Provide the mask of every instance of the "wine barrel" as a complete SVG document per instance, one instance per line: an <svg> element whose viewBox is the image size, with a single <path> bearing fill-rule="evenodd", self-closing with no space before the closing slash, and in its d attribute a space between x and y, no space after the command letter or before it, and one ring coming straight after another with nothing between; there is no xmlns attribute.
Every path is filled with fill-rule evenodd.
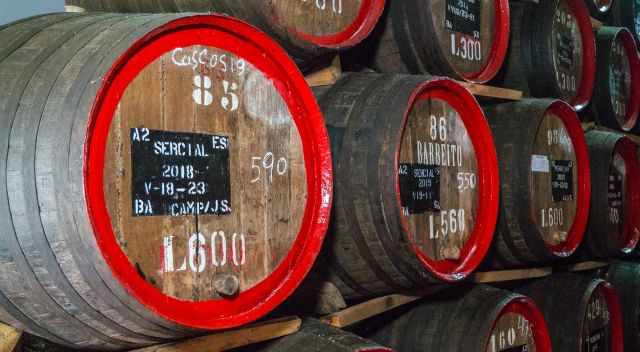
<svg viewBox="0 0 640 352"><path fill-rule="evenodd" d="M614 0L610 10L610 14L605 18L605 23L612 26L625 27L632 33L637 43L640 43L640 4L632 0Z"/></svg>
<svg viewBox="0 0 640 352"><path fill-rule="evenodd" d="M250 346L243 348L234 350L234 352L344 352L394 352L391 348L385 347L347 331L341 330L314 319L305 318L300 330L296 333L276 340L271 342Z"/></svg>
<svg viewBox="0 0 640 352"><path fill-rule="evenodd" d="M460 281L470 274L480 263L489 247L496 222L498 201L498 173L496 155L490 131L477 101L465 88L450 79L433 77L355 73L346 75L320 97L319 102L324 113L332 142L336 186L335 193L336 200L326 257L333 272L331 280L347 299L379 295L393 292L429 288L435 283Z"/></svg>
<svg viewBox="0 0 640 352"><path fill-rule="evenodd" d="M545 99L530 99L519 102L502 104L486 107L485 111L495 139L500 167L501 189L501 208L498 225L492 250L493 266L512 266L548 262L567 257L573 253L582 241L589 211L590 189L590 177L588 153L583 132L577 115L568 104L559 100Z"/></svg>
<svg viewBox="0 0 640 352"><path fill-rule="evenodd" d="M632 35L627 29L619 27L603 27L597 31L596 39L598 63L597 61L596 85L593 98L594 115L600 124L615 129L629 131L636 125L640 111L640 60L637 47Z"/></svg>
<svg viewBox="0 0 640 352"><path fill-rule="evenodd" d="M287 54L267 36L237 19L214 15L182 15L54 14L25 21L0 29L0 90L0 101L0 320L60 344L82 349L121 349L191 334L198 329L219 329L241 325L263 316L283 301L305 277L320 249L328 221L332 196L332 169L328 139L321 112L305 80Z"/></svg>
<svg viewBox="0 0 640 352"><path fill-rule="evenodd" d="M570 103L577 110L582 110L591 100L595 79L595 41L588 12L583 0L541 0L539 4L528 2L511 2L511 35L510 48L503 69L495 83L510 88L521 90L533 97L546 97L559 98Z"/></svg>
<svg viewBox="0 0 640 352"><path fill-rule="evenodd" d="M385 0L296 0L274 1L252 0L113 0L66 0L67 4L89 10L125 12L222 12L249 22L259 27L277 39L294 57L305 61L329 51L344 49L354 46L366 38L375 27L385 7Z"/></svg>
<svg viewBox="0 0 640 352"><path fill-rule="evenodd" d="M623 307L622 312L625 351L640 351L640 321L638 318L640 315L640 264L631 262L614 262L610 267L607 273L607 280L612 283L618 293L620 304Z"/></svg>
<svg viewBox="0 0 640 352"><path fill-rule="evenodd" d="M493 352L504 351L524 351L551 352L551 344L548 331L542 314L530 299L518 294L486 286L478 286L459 297L450 297L445 300L429 300L410 310L390 314L375 321L362 329L366 337L400 351L407 352L435 351L442 352L456 352L479 351Z"/></svg>
<svg viewBox="0 0 640 352"><path fill-rule="evenodd" d="M443 75L472 82L483 83L492 79L498 72L505 58L509 39L509 0L470 1L466 0L455 2L440 0L391 0L388 14L380 25L380 30L357 56L357 60L369 60L372 67L381 72L392 73L409 73Z"/></svg>
<svg viewBox="0 0 640 352"><path fill-rule="evenodd" d="M587 5L589 12L591 16L597 19L602 20L606 19L610 12L612 4L615 0L584 0ZM625 1L623 0L617 0L620 1Z"/></svg>
<svg viewBox="0 0 640 352"><path fill-rule="evenodd" d="M584 248L589 256L601 258L631 253L635 248L640 238L640 185L638 181L640 177L640 164L637 158L637 145L628 138L616 133L601 131L589 131L586 135L591 161L592 188L590 213Z"/></svg>
<svg viewBox="0 0 640 352"><path fill-rule="evenodd" d="M517 291L532 298L543 313L550 332L553 351L573 352L596 351L623 352L623 329L620 304L616 291L610 283L600 279L595 279L587 275L583 276L572 274L558 274L527 284Z"/></svg>

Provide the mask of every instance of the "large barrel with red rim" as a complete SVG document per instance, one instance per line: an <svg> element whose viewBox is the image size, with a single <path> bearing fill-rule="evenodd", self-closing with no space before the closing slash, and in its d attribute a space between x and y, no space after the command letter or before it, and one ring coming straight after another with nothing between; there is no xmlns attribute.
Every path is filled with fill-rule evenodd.
<svg viewBox="0 0 640 352"><path fill-rule="evenodd" d="M67 4L90 10L124 12L222 12L247 21L263 29L280 41L289 52L295 57L306 61L324 52L349 48L363 41L373 30L385 7L385 0L287 0L275 1L253 0L87 0L66 0Z"/></svg>
<svg viewBox="0 0 640 352"><path fill-rule="evenodd" d="M395 291L423 289L435 283L461 281L476 268L489 248L496 222L499 191L497 161L491 133L477 101L465 88L450 79L420 76L369 74L347 74L319 98L327 122L332 142L336 183L336 204L327 255L333 275L332 281L347 298L379 295Z"/></svg>
<svg viewBox="0 0 640 352"><path fill-rule="evenodd" d="M597 51L597 76L593 99L594 116L600 124L611 128L628 131L636 126L640 109L640 60L636 43L632 35L627 29L620 27L603 27L598 30L596 37Z"/></svg>
<svg viewBox="0 0 640 352"><path fill-rule="evenodd" d="M589 211L590 189L590 176L588 152L580 122L574 110L566 103L559 100L543 99L530 99L519 102L496 105L484 108L496 141L501 175L501 212L492 250L493 265L509 266L553 261L570 256L582 241Z"/></svg>
<svg viewBox="0 0 640 352"><path fill-rule="evenodd" d="M511 2L511 39L509 53L499 80L495 82L509 88L518 89L533 97L546 97L559 98L570 103L577 110L582 110L591 100L595 79L595 41L587 9L583 0L540 0L539 4L528 2Z"/></svg>
<svg viewBox="0 0 640 352"><path fill-rule="evenodd" d="M636 351L640 350L640 318L640 287L640 264L632 262L615 262L610 267L607 273L607 280L610 281L618 293L622 310L622 318L624 326L624 345L626 351Z"/></svg>
<svg viewBox="0 0 640 352"><path fill-rule="evenodd" d="M543 316L531 299L518 294L486 286L477 286L462 294L449 295L445 300L433 299L421 303L416 307L393 312L367 323L361 330L366 337L400 351L429 351L452 352L483 351L483 352L522 351L551 352L551 342Z"/></svg>
<svg viewBox="0 0 640 352"><path fill-rule="evenodd" d="M588 275L582 276L571 274L559 274L527 284L518 291L532 298L543 313L548 326L554 351L573 352L596 351L623 352L623 327L621 315L621 306L616 291L612 285L602 279L595 279Z"/></svg>
<svg viewBox="0 0 640 352"><path fill-rule="evenodd" d="M193 333L193 329L219 329L242 325L266 314L286 298L304 278L319 251L327 226L332 196L332 169L328 138L317 103L299 71L283 50L264 34L238 20L223 16L94 14L88 15L56 14L16 23L0 30L0 88L7 93L0 96L0 240L0 320L58 343L83 349L121 349Z"/></svg>
<svg viewBox="0 0 640 352"><path fill-rule="evenodd" d="M605 23L614 26L626 27L633 35L637 42L640 42L640 3L634 0L613 0L613 1L609 15L605 19Z"/></svg>
<svg viewBox="0 0 640 352"><path fill-rule="evenodd" d="M509 2L505 0L491 0L481 1L465 0L459 1L435 0L392 0L388 16L380 26L380 30L357 56L358 61L372 60L371 65L379 71L393 73L415 73L445 75L458 79L479 83L483 83L492 79L500 69L506 54L509 38Z"/></svg>
<svg viewBox="0 0 640 352"><path fill-rule="evenodd" d="M381 345L377 343L354 334L334 327L314 319L308 318L304 320L299 331L294 334L269 342L250 346L244 348L233 350L237 352L393 352L393 349Z"/></svg>
<svg viewBox="0 0 640 352"><path fill-rule="evenodd" d="M627 137L617 133L601 131L589 131L586 136L591 162L592 187L591 206L588 228L585 238L585 250L589 255L602 258L624 254L630 254L635 248L640 238L640 183L640 164L637 158L637 145Z"/></svg>

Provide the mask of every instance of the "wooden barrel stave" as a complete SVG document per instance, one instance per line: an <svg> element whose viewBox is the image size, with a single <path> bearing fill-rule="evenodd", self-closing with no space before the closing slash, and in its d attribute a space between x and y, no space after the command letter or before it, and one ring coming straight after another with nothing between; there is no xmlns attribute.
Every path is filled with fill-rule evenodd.
<svg viewBox="0 0 640 352"><path fill-rule="evenodd" d="M640 110L640 99L638 95L640 91L640 60L636 43L631 33L627 29L616 27L603 27L598 30L596 37L597 51L597 57L600 58L597 63L596 88L594 92L593 103L594 116L599 123L610 128L626 131L631 130L637 123Z"/></svg>
<svg viewBox="0 0 640 352"><path fill-rule="evenodd" d="M593 350L594 346L585 346L585 340L594 336L594 341L589 343L597 344L603 339L610 342L601 345L597 350L605 350L613 352L623 352L621 310L616 291L608 282L586 275L582 276L573 274L559 274L523 285L517 291L532 298L543 314L549 328L553 350L558 351L576 351ZM603 328L604 334L599 333L598 324ZM594 305L599 305L599 310L595 309Z"/></svg>
<svg viewBox="0 0 640 352"><path fill-rule="evenodd" d="M595 42L586 6L582 1L568 0L545 0L537 4L522 2L511 2L511 23L512 29L509 53L501 72L493 83L509 88L521 90L530 96L543 98L547 97L560 98L570 103L577 110L582 110L587 106L591 98L595 77ZM566 49L559 44L556 46L551 38L556 35L558 30L569 31L565 36L570 50L564 60L569 62L557 76L556 71L560 70L555 64L561 60L555 57L561 51ZM574 32L561 22L557 23L554 19L563 17L556 15L559 3L562 7L563 13L572 13L572 22L578 27L573 38ZM581 48L580 53L574 48Z"/></svg>
<svg viewBox="0 0 640 352"><path fill-rule="evenodd" d="M640 172L640 164L635 154L637 146L621 134L601 131L591 131L586 134L592 165L591 170L593 181L592 204L589 223L585 239L584 254L599 258L629 254L634 250L640 238L640 216L639 212L640 190L635 182ZM619 188L611 183L611 177L619 176L623 178L620 182L619 197L621 204L612 206L611 187ZM615 208L617 216L612 217L612 212ZM618 167L618 162L623 165Z"/></svg>
<svg viewBox="0 0 640 352"><path fill-rule="evenodd" d="M490 265L498 267L540 263L562 259L574 253L582 239L588 216L590 193L590 181L587 149L578 118L568 105L557 100L545 99L531 99L520 102L501 104L484 108L493 131L499 157L502 183L501 187L502 207L494 242ZM541 178L532 170L534 157L541 157L549 163L555 160L573 160L571 187L571 199L556 201L552 195L553 187L549 188L546 184L553 182L553 176L548 177L551 181ZM548 226L549 220L541 220L540 213L552 208L562 208L564 223ZM553 141L567 141L571 147L565 147L563 143L541 144L541 140L548 139L549 133L557 130ZM566 234L558 239L556 235L561 233Z"/></svg>
<svg viewBox="0 0 640 352"><path fill-rule="evenodd" d="M411 308L400 310L375 319L370 323L361 326L358 331L373 340L401 351L413 352L422 351L439 351L448 352L471 351L495 351L526 346L529 350L540 351L551 351L548 331L543 317L531 300L520 295L485 286L478 286L465 291L420 304ZM503 338L504 345L500 347L500 333L505 334L511 329L516 329L514 339L508 342ZM519 325L523 329L517 329L518 319L525 319Z"/></svg>
<svg viewBox="0 0 640 352"><path fill-rule="evenodd" d="M622 318L624 326L623 330L624 336L624 344L625 350L632 351L640 349L640 337L637 332L640 328L638 317L640 313L639 309L640 307L640 265L632 262L615 262L610 267L607 273L606 278L615 288L618 293L622 310Z"/></svg>

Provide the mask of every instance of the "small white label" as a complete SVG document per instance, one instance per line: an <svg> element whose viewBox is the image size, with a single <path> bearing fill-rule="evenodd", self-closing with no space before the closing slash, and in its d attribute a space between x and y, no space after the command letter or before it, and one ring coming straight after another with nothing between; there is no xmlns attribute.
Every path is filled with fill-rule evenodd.
<svg viewBox="0 0 640 352"><path fill-rule="evenodd" d="M531 170L534 172L549 173L550 171L550 167L548 157L545 155L532 155L531 164Z"/></svg>

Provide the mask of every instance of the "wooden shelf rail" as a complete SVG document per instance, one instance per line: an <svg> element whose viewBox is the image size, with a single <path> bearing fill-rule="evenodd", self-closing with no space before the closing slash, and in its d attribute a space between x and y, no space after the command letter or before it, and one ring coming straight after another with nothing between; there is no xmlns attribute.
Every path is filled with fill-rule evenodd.
<svg viewBox="0 0 640 352"><path fill-rule="evenodd" d="M340 328L346 327L383 313L393 309L415 301L421 298L420 296L410 296L395 294L373 299L350 307L335 313L326 316L321 319L324 322L335 327Z"/></svg>

